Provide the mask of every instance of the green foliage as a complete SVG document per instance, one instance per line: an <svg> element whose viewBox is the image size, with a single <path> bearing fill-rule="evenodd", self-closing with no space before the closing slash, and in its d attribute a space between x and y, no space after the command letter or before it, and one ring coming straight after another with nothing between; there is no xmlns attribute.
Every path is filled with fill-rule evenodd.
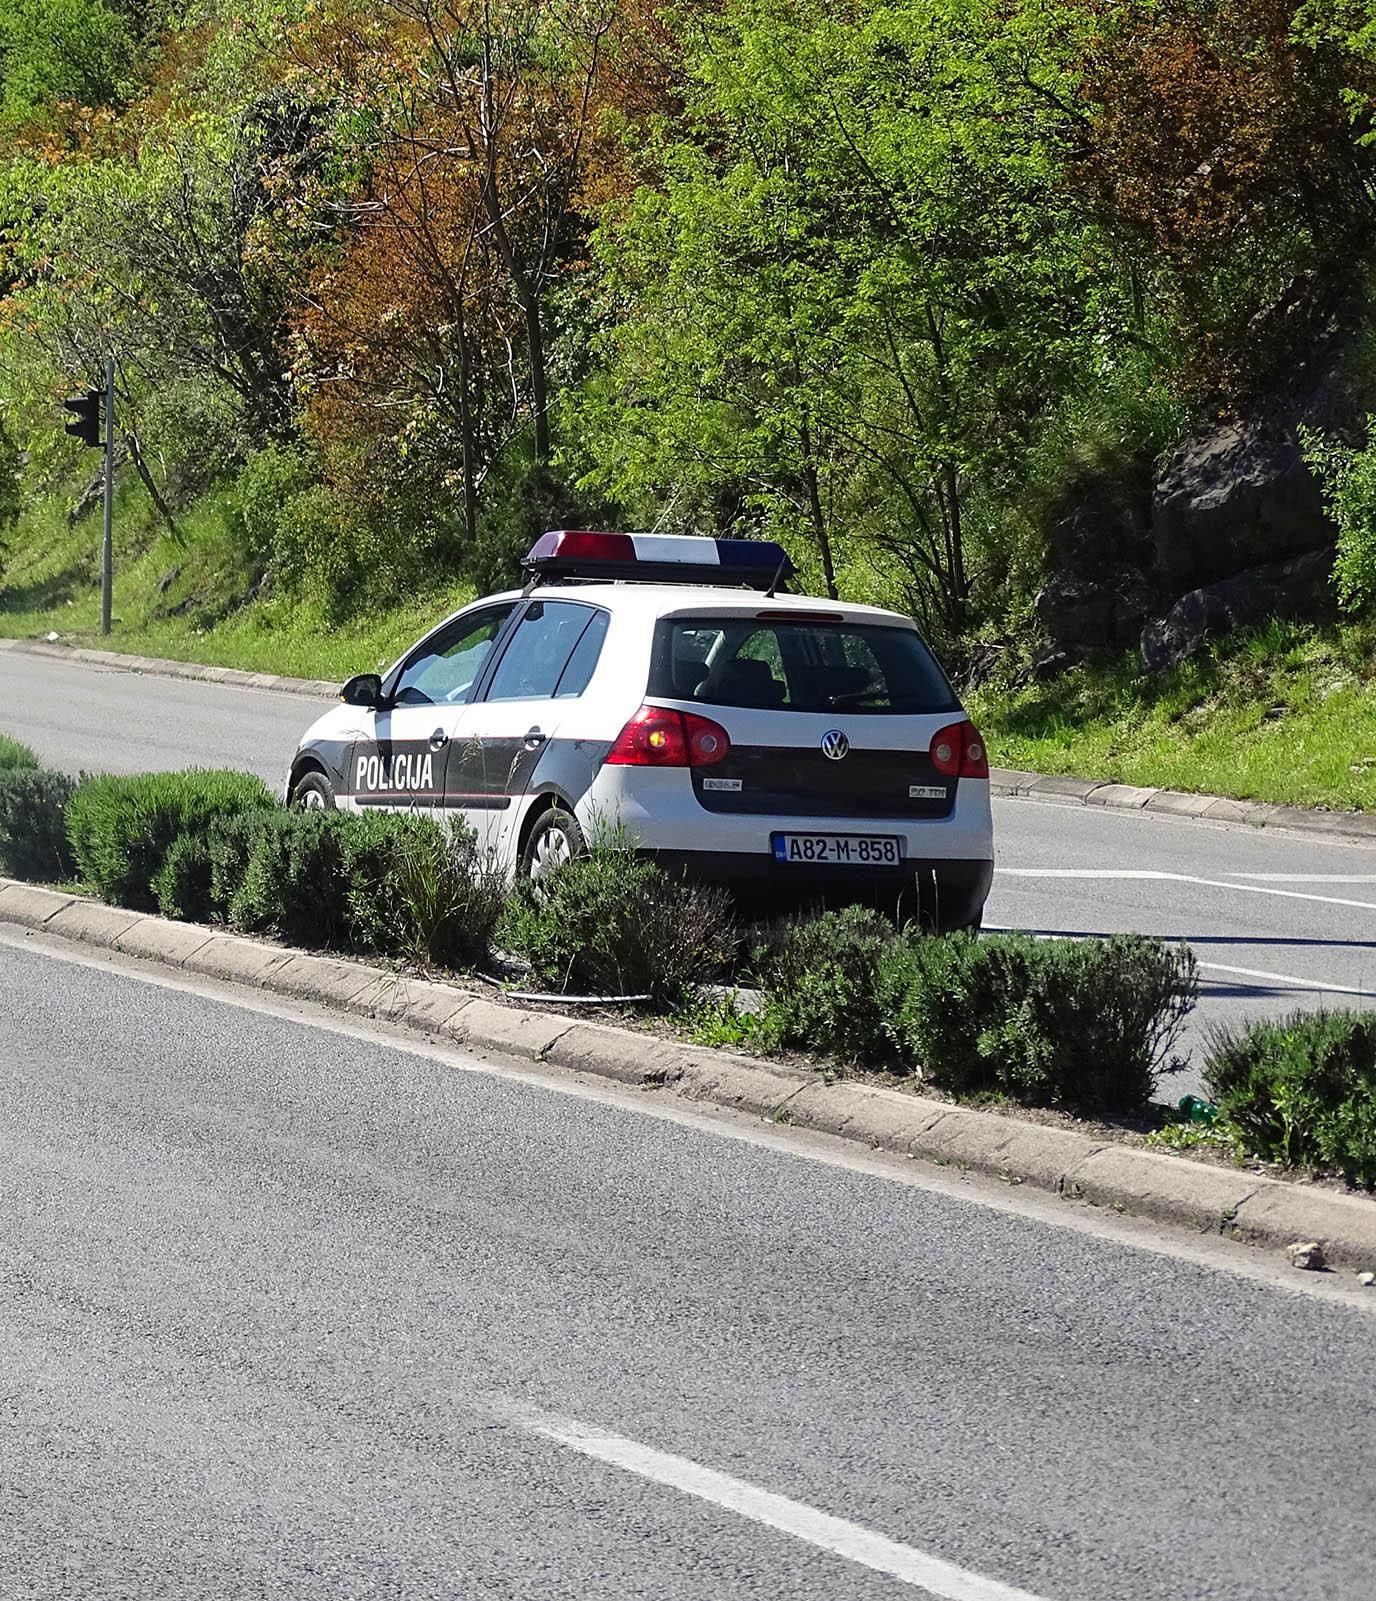
<svg viewBox="0 0 1376 1601"><path fill-rule="evenodd" d="M872 1065L893 1051L876 995L883 956L895 938L893 923L875 911L853 906L786 924L767 948L757 954L764 1006L755 1030L764 1043L823 1053L844 1061L866 1061Z"/></svg>
<svg viewBox="0 0 1376 1601"><path fill-rule="evenodd" d="M879 1004L900 1051L938 1086L960 1095L1003 1094L1024 1103L1107 1113L1139 1112L1149 1102L1162 1075L1179 1070L1169 1054L1197 994L1193 954L1149 938L1122 935L1100 940L1040 940L1026 934L956 935L945 938L915 938L894 942L887 951L880 974Z"/></svg>
<svg viewBox="0 0 1376 1601"><path fill-rule="evenodd" d="M36 769L39 765L37 757L30 748L8 736L0 734L0 771L15 769Z"/></svg>
<svg viewBox="0 0 1376 1601"><path fill-rule="evenodd" d="M1296 1165L1333 1167L1358 1186L1376 1187L1376 1013L1323 1012L1295 1014L1279 1022L1258 1022L1243 1030L1220 1029L1212 1034L1204 1074L1206 1088L1219 1107L1221 1118L1238 1129L1249 1148L1270 1159Z"/></svg>
<svg viewBox="0 0 1376 1601"><path fill-rule="evenodd" d="M1326 505L1338 531L1334 576L1341 605L1351 613L1369 609L1376 600L1376 418L1367 417L1368 442L1359 450L1305 430L1303 438L1308 462L1322 480Z"/></svg>
<svg viewBox="0 0 1376 1601"><path fill-rule="evenodd" d="M503 937L530 962L537 980L563 992L650 996L672 1002L714 976L734 955L737 940L728 898L719 891L675 879L624 847L596 845L586 855L563 865L538 881L519 881L508 902Z"/></svg>
<svg viewBox="0 0 1376 1601"><path fill-rule="evenodd" d="M6 0L0 11L0 133L36 123L41 127L62 101L86 107L100 107L118 98L133 61L133 41L129 27L117 9L94 0Z"/></svg>
<svg viewBox="0 0 1376 1601"><path fill-rule="evenodd" d="M152 889L160 914L175 919L203 923L211 921L214 909L211 894L212 868L209 836L199 833L181 834L172 841L152 882ZM212 825L211 834L221 825Z"/></svg>
<svg viewBox="0 0 1376 1601"><path fill-rule="evenodd" d="M471 835L455 835L430 819L380 812L355 813L279 810L231 818L211 831L208 852L207 905L240 931L273 933L293 943L404 957L453 968L483 961L502 905L502 887L479 857ZM199 885L200 861L192 865Z"/></svg>
<svg viewBox="0 0 1376 1601"><path fill-rule="evenodd" d="M89 779L78 788L67 808L67 832L81 878L107 902L137 909L152 909L156 903L153 882L173 841L185 834L205 836L216 819L275 806L272 797L261 781L243 773L193 770L185 772L153 773L124 777L110 775Z"/></svg>
<svg viewBox="0 0 1376 1601"><path fill-rule="evenodd" d="M74 866L65 828L65 809L77 785L66 774L22 765L0 767L0 872L22 879L61 882L71 878Z"/></svg>

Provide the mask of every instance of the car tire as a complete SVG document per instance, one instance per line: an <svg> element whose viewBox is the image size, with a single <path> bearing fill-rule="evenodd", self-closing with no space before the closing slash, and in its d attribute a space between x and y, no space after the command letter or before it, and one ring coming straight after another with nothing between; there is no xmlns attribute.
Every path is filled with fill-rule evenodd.
<svg viewBox="0 0 1376 1601"><path fill-rule="evenodd" d="M522 875L537 883L556 868L585 854L587 849L584 835L574 814L556 805L539 814L531 828L522 852L520 868Z"/></svg>
<svg viewBox="0 0 1376 1601"><path fill-rule="evenodd" d="M324 774L315 769L304 774L293 787L290 805L299 810L336 810L336 799L332 787Z"/></svg>

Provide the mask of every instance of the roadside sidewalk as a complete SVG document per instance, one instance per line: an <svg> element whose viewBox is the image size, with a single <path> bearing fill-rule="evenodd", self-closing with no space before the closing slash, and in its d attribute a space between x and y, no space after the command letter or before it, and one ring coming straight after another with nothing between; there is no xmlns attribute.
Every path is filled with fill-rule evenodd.
<svg viewBox="0 0 1376 1601"><path fill-rule="evenodd" d="M1241 801L1225 797L993 768L990 783L995 795L1071 805L1090 805L1187 821L1202 820L1284 830L1308 835L1376 844L1376 813L1339 812ZM304 679L63 645L43 640L0 639L0 650L84 663L105 669L237 686L251 690L335 699L340 685L329 681Z"/></svg>
<svg viewBox="0 0 1376 1601"><path fill-rule="evenodd" d="M520 1057L832 1135L863 1146L1029 1185L1057 1196L1264 1248L1282 1249L1298 1241L1320 1241L1328 1263L1362 1271L1376 1269L1376 1200L1111 1142L1083 1133L845 1080L827 1083L819 1073L517 1005L463 987L406 976L396 971L258 941L225 930L172 921L12 880L0 879L0 925L35 930L382 1021L475 1052Z"/></svg>

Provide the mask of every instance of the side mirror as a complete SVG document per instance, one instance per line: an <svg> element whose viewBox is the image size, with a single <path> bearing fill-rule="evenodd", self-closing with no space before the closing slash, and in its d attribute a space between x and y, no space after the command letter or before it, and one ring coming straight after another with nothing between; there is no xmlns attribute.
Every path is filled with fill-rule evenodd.
<svg viewBox="0 0 1376 1601"><path fill-rule="evenodd" d="M376 708L381 704L382 688L380 676L374 673L367 673L354 676L343 685L339 698L347 705Z"/></svg>

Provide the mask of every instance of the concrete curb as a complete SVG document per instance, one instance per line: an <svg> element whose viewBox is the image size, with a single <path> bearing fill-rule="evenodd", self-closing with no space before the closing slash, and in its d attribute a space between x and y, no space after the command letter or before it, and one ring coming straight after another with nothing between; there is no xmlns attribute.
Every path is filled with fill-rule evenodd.
<svg viewBox="0 0 1376 1601"><path fill-rule="evenodd" d="M499 1002L486 994L341 959L288 949L215 929L119 910L88 899L0 878L0 923L49 932L158 961L164 965L387 1021L471 1051L521 1057L842 1137L864 1146L1031 1185L1064 1198L1276 1250L1299 1240L1320 1240L1329 1263L1361 1270L1376 1269L1376 1201L1100 1140L1072 1129L1046 1126L870 1085L824 1081L819 1075L788 1066Z"/></svg>
<svg viewBox="0 0 1376 1601"><path fill-rule="evenodd" d="M1096 806L1188 821L1199 820L1246 825L1376 845L1376 813L1337 812L1242 801L1225 797L997 768L991 768L991 792L1004 797L1025 797L1062 804Z"/></svg>
<svg viewBox="0 0 1376 1601"><path fill-rule="evenodd" d="M294 678L264 673L58 644L42 640L0 638L0 652L15 652L141 674L230 685L254 690L335 699L341 687L337 682Z"/></svg>

